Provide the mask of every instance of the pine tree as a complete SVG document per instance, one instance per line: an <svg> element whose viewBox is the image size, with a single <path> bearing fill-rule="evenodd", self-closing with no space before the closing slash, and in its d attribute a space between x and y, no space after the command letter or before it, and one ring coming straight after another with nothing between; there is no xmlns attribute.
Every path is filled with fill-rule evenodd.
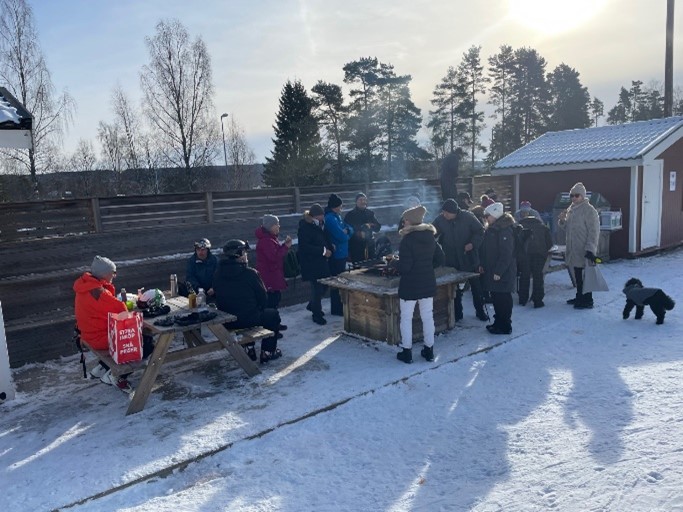
<svg viewBox="0 0 683 512"><path fill-rule="evenodd" d="M458 68L459 79L466 94L462 106L463 118L468 123L465 131L464 144L470 149L471 169L474 173L475 153L487 150L479 141L480 133L485 126L484 119L484 112L477 109L477 96L486 93L486 86L490 78L484 75L480 57L481 46L473 46L463 54L463 58Z"/></svg>
<svg viewBox="0 0 683 512"><path fill-rule="evenodd" d="M311 90L313 94L314 113L320 125L324 127L326 136L330 146L334 146L336 174L336 180L339 184L343 182L342 128L348 111L347 107L343 103L343 94L340 86L322 81L319 81Z"/></svg>
<svg viewBox="0 0 683 512"><path fill-rule="evenodd" d="M313 103L301 82L297 80L293 83L288 80L283 88L279 103L279 109L274 128L275 136L273 140L274 148L271 153L271 157L267 157L264 172L264 181L269 186L298 186L323 183L327 181L320 143L318 124L312 113Z"/></svg>
<svg viewBox="0 0 683 512"><path fill-rule="evenodd" d="M604 116L604 103L596 97L594 97L590 105L592 118L593 118L593 123L596 128L598 125L598 121L600 117Z"/></svg>
<svg viewBox="0 0 683 512"><path fill-rule="evenodd" d="M591 125L588 111L590 100L590 96L586 87L581 84L579 72L565 64L560 64L548 76L552 106L549 124L549 128L554 131L581 128L585 128Z"/></svg>
<svg viewBox="0 0 683 512"><path fill-rule="evenodd" d="M631 121L632 104L630 95L628 90L627 90L622 86L620 90L619 97L617 104L608 112L607 123L611 125L622 124Z"/></svg>
<svg viewBox="0 0 683 512"><path fill-rule="evenodd" d="M510 127L510 112L512 101L512 84L514 80L515 66L515 59L512 47L508 45L502 45L498 54L489 58L489 76L492 82L490 89L490 96L489 103L496 106L492 117L499 120L493 128L488 161L493 163L511 152L515 149L512 144L513 138Z"/></svg>
<svg viewBox="0 0 683 512"><path fill-rule="evenodd" d="M550 93L545 73L546 63L545 59L538 54L536 50L529 48L522 48L515 51L515 58L514 79L512 85L512 98L510 115L511 121L511 134L515 134L516 138L512 141L512 149L516 149L530 142L547 131L550 109Z"/></svg>
<svg viewBox="0 0 683 512"><path fill-rule="evenodd" d="M435 87L431 103L435 108L430 114L430 118L427 125L431 132L431 141L437 153L437 157L443 158L457 149L462 143L466 124L462 117L462 103L466 94L463 81L458 79L458 74L455 68L450 66L439 84Z"/></svg>

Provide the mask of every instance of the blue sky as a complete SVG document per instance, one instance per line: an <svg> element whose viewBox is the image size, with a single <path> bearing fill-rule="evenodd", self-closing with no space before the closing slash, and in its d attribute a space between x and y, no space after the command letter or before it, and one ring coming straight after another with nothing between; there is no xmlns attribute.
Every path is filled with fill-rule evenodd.
<svg viewBox="0 0 683 512"><path fill-rule="evenodd" d="M563 62L577 69L591 94L604 100L607 110L615 103L620 85L629 86L632 79L663 81L666 0L489 0L471 1L381 0L205 0L201 1L157 0L132 1L31 0L42 46L57 90L67 89L78 104L74 124L64 142L65 151L72 151L79 137L95 141L98 121L112 119L109 104L112 90L117 83L137 102L140 96L139 71L148 59L144 39L153 34L156 23L163 18L178 18L193 36L202 35L212 58L215 91L216 123L222 111L231 114L242 124L259 161L270 154L273 123L282 86L289 79L301 79L309 90L319 79L342 84L344 64L365 55L393 64L398 74L412 74L411 92L426 121L433 89L450 65L457 66L468 47L481 44L483 58L495 53L501 44L535 47L548 62L548 71ZM679 37L674 52L675 62L682 62L683 40ZM683 27L682 6L678 6L676 29ZM675 69L675 85L681 84L683 73L680 68Z"/></svg>

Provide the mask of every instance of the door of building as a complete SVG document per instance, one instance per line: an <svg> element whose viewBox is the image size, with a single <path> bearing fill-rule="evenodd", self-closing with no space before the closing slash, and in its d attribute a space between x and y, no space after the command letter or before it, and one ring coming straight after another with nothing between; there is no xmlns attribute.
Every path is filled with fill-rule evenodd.
<svg viewBox="0 0 683 512"><path fill-rule="evenodd" d="M656 160L644 164L643 169L643 183L642 206L641 231L641 250L659 246L660 242L661 226L662 184L663 162L660 160Z"/></svg>

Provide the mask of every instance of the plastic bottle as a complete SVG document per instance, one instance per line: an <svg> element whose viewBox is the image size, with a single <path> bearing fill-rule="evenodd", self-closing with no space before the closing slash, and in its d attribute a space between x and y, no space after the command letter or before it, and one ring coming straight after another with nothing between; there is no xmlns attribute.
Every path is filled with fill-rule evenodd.
<svg viewBox="0 0 683 512"><path fill-rule="evenodd" d="M127 303L127 296L126 289L122 287L121 289L120 296L120 300L125 303L126 301Z"/></svg>
<svg viewBox="0 0 683 512"><path fill-rule="evenodd" d="M196 304L198 308L200 308L206 305L206 295L203 288L199 288L196 300Z"/></svg>
<svg viewBox="0 0 683 512"><path fill-rule="evenodd" d="M176 297L178 294L178 284L177 275L175 274L171 274L170 277L170 293L171 297Z"/></svg>

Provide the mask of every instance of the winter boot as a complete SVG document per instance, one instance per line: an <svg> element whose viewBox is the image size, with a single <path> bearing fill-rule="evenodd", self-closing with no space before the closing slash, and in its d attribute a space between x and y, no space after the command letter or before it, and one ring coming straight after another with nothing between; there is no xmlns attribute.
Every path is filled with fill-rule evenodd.
<svg viewBox="0 0 683 512"><path fill-rule="evenodd" d="M433 362L434 360L433 345L432 347L424 346L421 351L421 356L429 362Z"/></svg>
<svg viewBox="0 0 683 512"><path fill-rule="evenodd" d="M397 353L397 359L398 359L403 362L408 364L412 363L412 349L410 348L403 348L401 352Z"/></svg>
<svg viewBox="0 0 683 512"><path fill-rule="evenodd" d="M314 322L319 325L325 325L328 323L322 314L316 314L314 313L312 317L313 321Z"/></svg>

